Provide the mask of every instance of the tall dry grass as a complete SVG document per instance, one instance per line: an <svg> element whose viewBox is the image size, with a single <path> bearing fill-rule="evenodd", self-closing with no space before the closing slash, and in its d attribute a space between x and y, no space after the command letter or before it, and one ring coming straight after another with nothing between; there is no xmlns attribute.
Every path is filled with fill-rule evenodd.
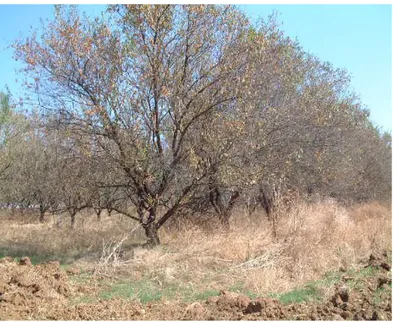
<svg viewBox="0 0 393 322"><path fill-rule="evenodd" d="M163 239L172 253L177 251L181 264L190 268L190 274L184 273L192 280L203 278L210 274L215 279L211 282L221 288L238 283L244 283L244 287L259 293L286 291L311 280L321 278L325 272L341 268L346 269L359 265L359 261L374 252L385 250L391 251L392 232L391 209L378 203L359 205L347 209L330 200L312 204L299 203L288 211L278 211L277 237L273 235L271 225L262 213L251 218L240 212L232 217L231 232L207 232L194 227L193 229L187 228L177 234L164 234ZM225 271L223 275L211 274L211 270ZM167 268L172 264L168 261L161 265ZM179 266L171 270L182 270Z"/></svg>
<svg viewBox="0 0 393 322"><path fill-rule="evenodd" d="M374 203L345 208L330 200L312 204L300 203L288 210L278 212L277 235L273 236L271 224L263 213L250 216L240 209L232 217L230 231L217 229L213 222L209 223L210 229L184 221L181 225L165 227L159 232L163 245L151 250L141 247L134 248L125 265L119 265L120 271L112 270L112 274L127 274L130 279L149 279L163 286L175 284L180 287L189 287L201 290L244 288L261 294L287 291L308 281L321 278L325 272L341 268L348 269L359 265L359 260L368 257L370 253L385 250L391 251L392 232L391 213L390 207ZM70 230L68 222L57 229L54 221L44 224L28 224L22 225L15 222L3 220L0 230L0 248L32 254L65 254L79 260L80 264L93 269L102 258L103 250L107 251L108 242L115 243L118 238L126 248L143 241L143 231L135 228L135 223L122 215L104 216L99 223L92 213L80 214L75 228Z"/></svg>

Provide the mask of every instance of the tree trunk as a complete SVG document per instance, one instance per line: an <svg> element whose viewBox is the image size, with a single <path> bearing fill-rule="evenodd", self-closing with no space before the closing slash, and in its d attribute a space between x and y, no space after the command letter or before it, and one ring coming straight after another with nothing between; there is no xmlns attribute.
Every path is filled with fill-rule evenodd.
<svg viewBox="0 0 393 322"><path fill-rule="evenodd" d="M233 191L231 194L230 199L226 205L224 202L223 197L219 189L220 188L215 187L210 193L210 201L219 217L219 219L224 228L224 229L229 230L230 228L229 220L231 215L231 211L240 195L240 191Z"/></svg>
<svg viewBox="0 0 393 322"><path fill-rule="evenodd" d="M100 223L101 219L101 215L102 209L95 209L97 217L97 221L99 221Z"/></svg>
<svg viewBox="0 0 393 322"><path fill-rule="evenodd" d="M109 218L111 216L113 209L112 208L108 208L107 210L108 216Z"/></svg>
<svg viewBox="0 0 393 322"><path fill-rule="evenodd" d="M75 223L76 211L72 211L74 212L71 212L71 228L74 228Z"/></svg>
<svg viewBox="0 0 393 322"><path fill-rule="evenodd" d="M41 204L40 207L40 215L39 219L40 223L44 223L45 221L45 210L43 206Z"/></svg>
<svg viewBox="0 0 393 322"><path fill-rule="evenodd" d="M153 222L142 226L145 230L145 233L148 240L147 243L149 246L150 247L154 247L158 245L160 245L160 240L158 234L157 224Z"/></svg>
<svg viewBox="0 0 393 322"><path fill-rule="evenodd" d="M266 189L261 188L260 191L259 200L266 213L268 219L270 222L272 215L273 201L271 197L269 196L265 190Z"/></svg>

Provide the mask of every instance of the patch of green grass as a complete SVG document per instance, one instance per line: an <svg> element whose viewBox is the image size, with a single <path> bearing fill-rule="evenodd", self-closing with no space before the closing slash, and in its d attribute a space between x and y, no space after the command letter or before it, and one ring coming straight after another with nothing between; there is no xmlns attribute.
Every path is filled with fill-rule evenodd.
<svg viewBox="0 0 393 322"><path fill-rule="evenodd" d="M378 268L374 267L365 267L367 268L363 268L357 271L356 275L358 275L360 277L367 277L375 275L375 274L378 270Z"/></svg>
<svg viewBox="0 0 393 322"><path fill-rule="evenodd" d="M169 299L173 299L175 298L185 302L206 301L210 297L219 295L219 291L214 289L204 290L196 290L193 286L189 285L184 286L174 283L168 285L164 285L162 288L163 298Z"/></svg>
<svg viewBox="0 0 393 322"><path fill-rule="evenodd" d="M205 301L210 297L219 295L219 291L214 289L203 290L197 289L190 285L184 286L177 283L165 283L163 284L148 278L137 281L123 281L112 284L106 285L105 290L99 294L99 298L107 300L117 297L139 299L142 303L146 303L163 299L178 299L185 302ZM299 288L281 294L277 293L269 294L268 296L277 299L285 305L294 303L315 302L321 302L326 291L326 288L340 282L344 274L352 278L347 281L348 287L361 287L361 282L363 278L375 274L375 268L364 268L362 269L352 270L345 272L339 272L335 271L326 273L322 279L310 282ZM254 299L263 296L245 288L244 283L240 282L228 287L228 291L246 295L251 299Z"/></svg>
<svg viewBox="0 0 393 322"><path fill-rule="evenodd" d="M12 257L14 261L18 261L23 257L29 257L33 265L36 265L46 261L50 260L49 257L41 255L31 254L24 253L20 252L10 252L6 250L1 250L0 253L0 258L8 257Z"/></svg>
<svg viewBox="0 0 393 322"><path fill-rule="evenodd" d="M277 299L285 305L287 304L307 302L313 301L314 302L319 302L323 300L323 289L333 285L339 283L344 275L350 277L346 283L350 289L361 290L364 286L364 279L374 275L379 269L372 267L365 267L367 268L356 269L352 269L346 272L339 272L335 271L326 273L322 279L308 283L304 287L298 288L286 293L278 294L270 294L269 296Z"/></svg>
<svg viewBox="0 0 393 322"><path fill-rule="evenodd" d="M333 271L325 274L323 278L319 280L308 283L303 287L295 289L285 293L272 293L266 296L277 299L285 305L293 303L299 303L313 301L320 302L322 299L322 290L327 287L339 282L343 274L342 272L337 272ZM263 297L264 295L256 293L250 290L245 289L243 283L237 283L230 287L228 291L234 292L248 296L251 299L255 299L259 297Z"/></svg>
<svg viewBox="0 0 393 322"><path fill-rule="evenodd" d="M219 291L215 290L210 290L196 291L190 286L183 286L173 283L160 284L154 281L146 279L143 279L139 281L123 281L115 284L107 285L106 289L99 294L99 298L105 300L109 300L117 297L135 299L139 299L144 304L150 302L158 301L162 299L179 299L185 302L205 301L210 297L219 295Z"/></svg>
<svg viewBox="0 0 393 322"><path fill-rule="evenodd" d="M323 279L316 281L317 284L325 286L330 286L334 284L339 282L343 274L342 272L332 271L330 272L325 273Z"/></svg>
<svg viewBox="0 0 393 322"><path fill-rule="evenodd" d="M240 282L239 282L235 284L231 286L230 286L228 290L231 292L239 293L243 293L244 291L244 283Z"/></svg>
<svg viewBox="0 0 393 322"><path fill-rule="evenodd" d="M277 299L282 303L285 305L295 303L300 303L314 301L320 301L321 297L318 289L314 283L309 283L303 288L301 288L295 289L286 293L278 294L272 294L269 296Z"/></svg>
<svg viewBox="0 0 393 322"><path fill-rule="evenodd" d="M135 296L135 291L134 287L130 284L115 284L107 291L102 291L100 294L100 298L104 299L105 300L109 300L116 297L120 297L124 298L133 297Z"/></svg>
<svg viewBox="0 0 393 322"><path fill-rule="evenodd" d="M331 286L339 282L343 274L342 272L331 271L333 272L327 272L322 279L310 282L304 285L304 287L298 288L285 293L278 294L274 293L269 295L269 296L277 299L285 305L294 303L315 302L319 302L323 300L322 295L322 290L327 287Z"/></svg>
<svg viewBox="0 0 393 322"><path fill-rule="evenodd" d="M100 298L105 300L109 300L116 297L127 298L137 298L143 303L145 303L153 301L157 301L161 299L163 295L159 285L157 285L153 282L148 280L140 280L142 281L128 282L123 282L115 284L112 284L109 290L103 291L100 294Z"/></svg>
<svg viewBox="0 0 393 322"><path fill-rule="evenodd" d="M138 299L143 303L158 301L163 299L168 300L177 299L184 302L206 301L210 297L219 295L218 289L197 289L192 285L179 284L178 282L162 283L156 280L146 277L138 281L123 280L114 282L107 280L100 283L101 291L95 299L109 300L116 297L134 299ZM315 302L321 302L327 294L326 290L343 281L342 276L349 276L345 283L352 289L361 288L363 280L367 277L375 274L377 269L369 267L369 268L354 269L346 272L339 272L335 271L326 273L322 279L310 282L299 288L297 288L285 293L273 293L266 296L275 298L285 305L294 303ZM228 291L246 295L251 299L262 297L266 295L258 294L245 288L243 282L238 282L228 288ZM76 282L86 282L90 275L84 273L69 277ZM82 298L77 301L90 301L90 298ZM377 293L376 301L381 300ZM385 290L380 290L382 295Z"/></svg>
<svg viewBox="0 0 393 322"><path fill-rule="evenodd" d="M63 270L67 270L70 266L70 264L66 263L61 263L60 261L60 268Z"/></svg>
<svg viewBox="0 0 393 322"><path fill-rule="evenodd" d="M250 290L246 290L244 293L251 299L255 299L259 297L261 297L261 295L254 292Z"/></svg>

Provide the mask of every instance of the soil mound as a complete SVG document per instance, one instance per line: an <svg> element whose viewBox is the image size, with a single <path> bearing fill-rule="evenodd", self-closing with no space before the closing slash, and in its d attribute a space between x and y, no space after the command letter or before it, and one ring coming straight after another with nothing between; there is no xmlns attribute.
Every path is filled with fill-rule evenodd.
<svg viewBox="0 0 393 322"><path fill-rule="evenodd" d="M4 320L21 319L26 319L32 316L38 317L37 313L44 310L49 305L53 305L57 306L63 304L71 294L71 289L69 285L67 276L60 268L59 262L49 262L41 265L33 266L29 258L23 258L18 262L14 262L12 258L7 257L0 260L0 319Z"/></svg>

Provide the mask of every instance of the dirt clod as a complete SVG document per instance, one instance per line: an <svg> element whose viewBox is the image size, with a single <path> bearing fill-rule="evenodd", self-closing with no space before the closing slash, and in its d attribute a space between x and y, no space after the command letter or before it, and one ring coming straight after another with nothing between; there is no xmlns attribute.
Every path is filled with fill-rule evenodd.
<svg viewBox="0 0 393 322"><path fill-rule="evenodd" d="M245 314L249 314L259 312L262 310L262 306L261 302L258 302L252 301L247 307L244 311Z"/></svg>
<svg viewBox="0 0 393 322"><path fill-rule="evenodd" d="M386 270L389 271L391 270L391 267L388 263L384 262L380 264L380 268L381 267Z"/></svg>
<svg viewBox="0 0 393 322"><path fill-rule="evenodd" d="M0 264L5 263L12 262L13 260L13 258L8 256L5 257L0 259Z"/></svg>
<svg viewBox="0 0 393 322"><path fill-rule="evenodd" d="M332 320L336 321L341 320L345 320L342 318L343 317L337 314L333 314L335 315L332 315Z"/></svg>
<svg viewBox="0 0 393 322"><path fill-rule="evenodd" d="M19 262L20 265L30 265L28 266L32 265L31 261L29 257L22 257Z"/></svg>

